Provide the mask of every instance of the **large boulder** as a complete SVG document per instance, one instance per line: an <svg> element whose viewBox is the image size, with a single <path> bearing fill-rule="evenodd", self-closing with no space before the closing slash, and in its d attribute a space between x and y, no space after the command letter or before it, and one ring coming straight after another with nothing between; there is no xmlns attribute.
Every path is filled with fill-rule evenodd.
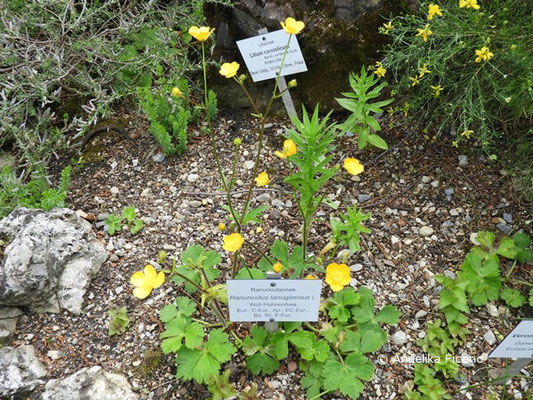
<svg viewBox="0 0 533 400"><path fill-rule="evenodd" d="M46 370L41 362L37 359L32 345L25 345L17 347L6 347L0 348L0 397L26 393L32 390L38 385L43 383L42 379L46 374Z"/></svg>
<svg viewBox="0 0 533 400"><path fill-rule="evenodd" d="M44 400L127 400L135 400L139 397L133 392L129 383L123 375L106 372L101 366L95 366L90 368L85 368L63 379L53 379L47 382L42 398Z"/></svg>
<svg viewBox="0 0 533 400"><path fill-rule="evenodd" d="M108 256L104 246L91 232L91 225L70 209L57 209L47 212L31 209L19 208L0 221L0 239L5 240L8 244L4 252L4 258L0 266L0 305L15 306L25 306L36 312L57 312L64 309L76 314L80 313L84 294L92 277L96 274Z"/></svg>
<svg viewBox="0 0 533 400"><path fill-rule="evenodd" d="M6 307L0 306L0 345L8 343L11 339L15 332L18 319L23 313L21 309L17 307Z"/></svg>
<svg viewBox="0 0 533 400"><path fill-rule="evenodd" d="M209 25L216 28L217 41L214 56L217 61L238 60L245 67L235 42L258 34L258 30L264 27L271 31L282 29L279 22L290 16L305 22L306 26L305 30L297 36L309 71L294 76L298 81L298 89L291 92L296 101L300 100L311 108L320 103L322 111L341 108L334 99L348 88L348 74L352 71L359 71L362 65L373 64L379 57L378 52L388 40L388 36L379 33L378 28L385 22L385 18L405 10L406 5L414 7L416 0L407 0L403 2L396 0L293 0L289 1L273 0L242 0L234 3L232 8L206 2L204 10ZM212 80L214 89L222 102L235 106L246 106L246 98L239 92L240 88L231 80L217 78ZM262 102L270 96L273 85L272 80L264 84L254 86L252 93Z"/></svg>

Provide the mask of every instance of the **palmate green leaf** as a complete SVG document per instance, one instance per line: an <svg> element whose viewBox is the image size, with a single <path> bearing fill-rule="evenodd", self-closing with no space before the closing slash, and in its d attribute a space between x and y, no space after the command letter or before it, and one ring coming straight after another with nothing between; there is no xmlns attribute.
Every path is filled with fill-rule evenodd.
<svg viewBox="0 0 533 400"><path fill-rule="evenodd" d="M177 272L184 276L196 284L199 284L200 278L198 272L187 267L184 266L177 268ZM198 289L188 281L179 276L175 275L171 278L178 286L184 284L185 291L189 293L195 293Z"/></svg>
<svg viewBox="0 0 533 400"><path fill-rule="evenodd" d="M135 207L131 206L124 208L122 212L122 218L127 219L125 220L129 223L132 223L135 219L136 218L136 214Z"/></svg>
<svg viewBox="0 0 533 400"><path fill-rule="evenodd" d="M323 388L330 391L340 390L343 394L355 399L359 396L363 389L363 385L361 380L369 380L373 377L374 366L363 354L353 353L346 357L344 365L337 360L328 360L325 364L322 373L324 379Z"/></svg>
<svg viewBox="0 0 533 400"><path fill-rule="evenodd" d="M309 331L299 330L300 331L293 332L279 331L274 333L270 338L270 342L273 347L276 356L278 360L285 359L288 355L288 344L289 342L298 348L312 348L313 344L315 343L316 339L315 335Z"/></svg>
<svg viewBox="0 0 533 400"><path fill-rule="evenodd" d="M262 270L255 268L244 267L240 269L239 270L239 271L235 277L235 279L264 279L266 278L266 274Z"/></svg>
<svg viewBox="0 0 533 400"><path fill-rule="evenodd" d="M193 315L196 310L196 304L190 299L186 297L179 297L175 299L175 304L170 304L163 307L159 312L160 320L163 322L167 322L177 317L189 317Z"/></svg>
<svg viewBox="0 0 533 400"><path fill-rule="evenodd" d="M204 247L200 245L194 245L187 248L181 255L181 260L183 264L190 267L194 266L199 267L200 265L207 268L215 266L221 262L221 258L220 254L214 251L205 251Z"/></svg>
<svg viewBox="0 0 533 400"><path fill-rule="evenodd" d="M323 383L322 372L325 362L310 361L312 362L300 362L300 369L305 372L305 376L300 381L306 392L308 399L320 399L319 395L321 392L321 388Z"/></svg>
<svg viewBox="0 0 533 400"><path fill-rule="evenodd" d="M501 299L505 301L507 305L514 308L521 307L526 301L526 297L521 294L518 290L509 288L506 288L501 291L500 295Z"/></svg>
<svg viewBox="0 0 533 400"><path fill-rule="evenodd" d="M139 219L136 219L130 227L130 231L132 235L134 235L140 231L143 227L143 221Z"/></svg>
<svg viewBox="0 0 533 400"><path fill-rule="evenodd" d="M350 316L350 310L348 307L358 304L360 300L360 295L354 291L354 289L350 287L347 287L342 290L335 293L333 297L329 299L326 305L326 308L330 317L344 323L347 322Z"/></svg>
<svg viewBox="0 0 533 400"><path fill-rule="evenodd" d="M115 216L117 215L109 214L104 223L108 228L108 234L112 236L117 232L120 232L122 228L122 218L119 216Z"/></svg>
<svg viewBox="0 0 533 400"><path fill-rule="evenodd" d="M235 347L230 343L228 335L221 329L216 329L210 333L207 341L198 346L194 349L186 348L179 351L177 355L176 362L178 367L176 377L186 380L193 379L199 383L206 383L210 377L219 373L221 363L229 361L231 357L236 351Z"/></svg>
<svg viewBox="0 0 533 400"><path fill-rule="evenodd" d="M388 324L395 324L399 321L401 316L401 312L395 307L391 305L387 305L382 308L376 315L374 319L377 322L382 322Z"/></svg>
<svg viewBox="0 0 533 400"><path fill-rule="evenodd" d="M531 238L527 234L523 233L518 233L513 236L513 240L515 244L517 252L516 260L521 263L529 263L533 261L533 250L529 247L531 247Z"/></svg>
<svg viewBox="0 0 533 400"><path fill-rule="evenodd" d="M162 345L162 350L164 354L168 354L170 352L177 352L182 348L183 344L188 348L191 349L201 345L204 335L202 325L196 322L191 322L190 318L180 317L176 317L165 324L165 331L162 332L160 336L163 340Z"/></svg>
<svg viewBox="0 0 533 400"><path fill-rule="evenodd" d="M495 241L495 235L493 232L487 231L481 231L477 233L476 240L481 245L489 249L492 249Z"/></svg>
<svg viewBox="0 0 533 400"><path fill-rule="evenodd" d="M498 254L506 258L511 259L515 259L517 255L517 249L515 243L513 239L509 237L503 237L500 242L499 241L498 247L496 250L496 254Z"/></svg>
<svg viewBox="0 0 533 400"><path fill-rule="evenodd" d="M328 343L324 340L320 339L313 344L312 347L297 347L297 350L304 360L311 361L314 359L320 362L325 361L329 354L330 350Z"/></svg>
<svg viewBox="0 0 533 400"><path fill-rule="evenodd" d="M471 252L466 255L465 260L461 266L461 270L458 274L458 279L466 284L466 289L473 304L479 306L486 304L488 300L496 300L499 296L501 285L499 263L492 258L487 259L483 262L478 254Z"/></svg>
<svg viewBox="0 0 533 400"><path fill-rule="evenodd" d="M268 333L263 327L253 326L250 331L253 337L247 336L243 342L243 352L247 355L246 362L247 368L254 374L271 374L279 368L279 363L274 356L274 352L269 345L268 340Z"/></svg>
<svg viewBox="0 0 533 400"><path fill-rule="evenodd" d="M117 309L113 309L109 310L109 314L111 318L110 325L109 324L108 334L110 337L116 334L121 334L125 332L130 322L130 319L127 314L127 310L126 305L122 307Z"/></svg>
<svg viewBox="0 0 533 400"><path fill-rule="evenodd" d="M342 352L347 353L354 352L363 353L369 353L374 352L381 348L384 343L381 334L373 331L369 331L362 335L359 332L349 331L344 334L343 339L339 344L339 348Z"/></svg>

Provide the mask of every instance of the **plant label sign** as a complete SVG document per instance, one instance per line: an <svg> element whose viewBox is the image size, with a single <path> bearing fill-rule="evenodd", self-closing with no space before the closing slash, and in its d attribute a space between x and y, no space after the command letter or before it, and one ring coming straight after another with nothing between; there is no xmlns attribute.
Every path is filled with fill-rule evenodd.
<svg viewBox="0 0 533 400"><path fill-rule="evenodd" d="M519 323L490 354L489 357L494 358L533 358L533 320L526 320Z"/></svg>
<svg viewBox="0 0 533 400"><path fill-rule="evenodd" d="M287 44L289 36L283 29L238 41L237 45L254 82L275 78L277 76ZM284 76L307 71L307 68L296 37L297 36L293 35L286 55L283 67L280 76Z"/></svg>
<svg viewBox="0 0 533 400"><path fill-rule="evenodd" d="M289 321L294 322L317 321L318 317L322 280L293 280L289 279L279 280L266 280L227 280L228 301L230 318L231 322L274 322Z"/></svg>

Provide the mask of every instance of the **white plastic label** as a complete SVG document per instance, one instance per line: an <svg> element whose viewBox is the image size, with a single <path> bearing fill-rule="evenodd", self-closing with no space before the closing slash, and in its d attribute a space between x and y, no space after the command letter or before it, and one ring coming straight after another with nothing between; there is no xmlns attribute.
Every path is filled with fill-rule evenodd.
<svg viewBox="0 0 533 400"><path fill-rule="evenodd" d="M495 358L533 358L533 320L529 320L525 321L521 321L504 339L492 352L488 357Z"/></svg>
<svg viewBox="0 0 533 400"><path fill-rule="evenodd" d="M306 321L317 321L318 317L322 280L292 280L288 279L270 280L227 280L228 302L231 322L286 321L301 322Z"/></svg>
<svg viewBox="0 0 533 400"><path fill-rule="evenodd" d="M254 82L275 78L279 70L284 52L288 42L289 36L283 29L261 35L238 41L237 45ZM280 76L284 76L307 71L306 65L297 40L296 36L292 35Z"/></svg>

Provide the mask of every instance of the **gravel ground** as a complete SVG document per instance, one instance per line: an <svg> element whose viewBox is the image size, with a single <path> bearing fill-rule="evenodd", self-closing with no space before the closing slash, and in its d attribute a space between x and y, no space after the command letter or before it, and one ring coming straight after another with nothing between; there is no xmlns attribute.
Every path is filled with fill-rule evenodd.
<svg viewBox="0 0 533 400"><path fill-rule="evenodd" d="M160 250L178 254L190 245L200 244L222 253L222 233L216 228L219 222L227 222L223 196L217 194L218 180L208 138L204 136L193 137L186 153L160 162L159 149L143 121L131 125L130 140L108 137L98 139L89 147L84 163L74 174L68 199L73 209L85 212L111 254L87 292L83 315L25 315L20 321L12 345L34 344L38 356L46 365L50 378L63 377L87 366L100 365L109 371L122 371L144 399L205 399L209 394L198 384L176 381L173 356L161 356L159 335L163 328L157 311L182 293L170 282L155 290L147 300L141 301L133 297L129 277L151 260L155 260ZM364 399L384 399L403 398L403 389L413 377L413 367L407 363L390 361L395 356L407 356L422 352L414 342L425 335L425 322L440 317L437 309L439 288L432 276L440 272L453 277L470 246L470 234L482 230L513 232L523 229L531 231L531 213L513 199L506 178L496 166L476 156L463 156L446 140L431 142L417 135L392 130L384 134L391 147L387 152L358 151L353 138L340 139L335 162L341 163L345 157L357 157L365 166L365 173L356 177L339 173L325 189L332 200L344 206L357 202L373 215L366 225L373 231L362 238L362 252L351 256L352 285L370 287L375 292L377 308L392 303L402 311L401 321L390 329L390 342L372 357L377 365L374 378L365 385ZM254 203L270 203L261 234L252 226L246 236L266 250L276 237L298 245L299 220L296 205L283 193L286 164L273 154L281 145L287 121L275 118L269 123L261 170L269 172L271 185L253 192ZM512 311L499 303L475 309L470 318L468 343L456 353L483 357L480 363L463 365L461 369L469 385L484 380L504 365L501 360L486 360L498 336L507 334L517 322L513 318L532 314L530 307ZM229 169L233 138L243 137L243 148L235 198L242 198L251 174L257 135L252 121L244 113L222 115L216 133L225 169ZM306 399L299 383L302 374L288 358L276 375L256 378L245 369L243 357L235 356L230 364L232 380L241 391L254 382L259 384L262 399ZM110 238L104 230L103 221L108 213L118 214L128 205L135 206L146 227L135 237L124 231ZM330 208L323 207L312 231L310 243L315 254L328 242ZM126 306L132 322L125 334L108 337L109 309ZM530 391L524 379L512 381L516 399ZM485 388L459 394L454 398L485 398ZM530 281L531 265L517 271L522 279ZM224 273L229 274L230 260L225 258L221 266ZM258 260L253 253L245 254L250 263ZM380 354L390 359L383 364L378 363ZM239 329L245 334L251 324L243 324ZM453 383L449 387L458 390L460 383ZM340 395L330 395L328 399L341 399ZM32 398L39 398L37 389Z"/></svg>

